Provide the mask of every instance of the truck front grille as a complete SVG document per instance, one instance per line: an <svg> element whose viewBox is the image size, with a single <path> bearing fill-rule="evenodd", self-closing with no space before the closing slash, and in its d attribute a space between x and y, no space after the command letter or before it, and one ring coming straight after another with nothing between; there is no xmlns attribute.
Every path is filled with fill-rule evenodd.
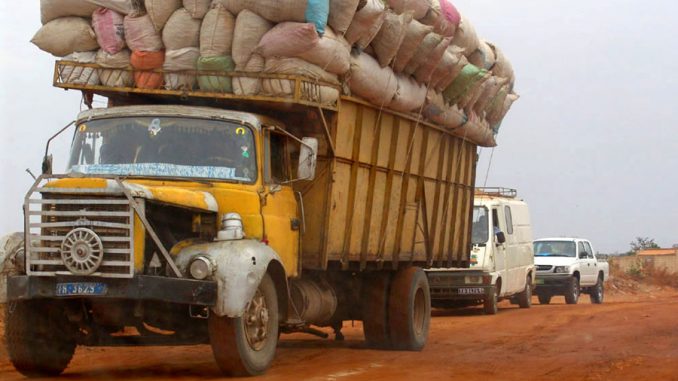
<svg viewBox="0 0 678 381"><path fill-rule="evenodd" d="M42 276L71 275L83 275L114 278L131 278L134 274L134 212L126 198L108 195L90 194L83 190L83 194L75 195L43 192L42 198L36 199L28 198L26 206L26 228L28 245L26 245L27 274ZM72 257L78 258L76 252L82 254L82 264L74 265ZM99 261L89 260L88 254L99 253ZM86 241L94 243L88 245Z"/></svg>

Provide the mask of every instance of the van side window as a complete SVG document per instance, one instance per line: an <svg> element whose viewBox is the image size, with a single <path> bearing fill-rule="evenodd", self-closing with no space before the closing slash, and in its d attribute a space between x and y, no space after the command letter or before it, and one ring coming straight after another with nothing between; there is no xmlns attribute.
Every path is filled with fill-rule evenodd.
<svg viewBox="0 0 678 381"><path fill-rule="evenodd" d="M507 229L507 234L513 234L514 228L513 230L512 215L511 210L509 206L505 206L506 230Z"/></svg>

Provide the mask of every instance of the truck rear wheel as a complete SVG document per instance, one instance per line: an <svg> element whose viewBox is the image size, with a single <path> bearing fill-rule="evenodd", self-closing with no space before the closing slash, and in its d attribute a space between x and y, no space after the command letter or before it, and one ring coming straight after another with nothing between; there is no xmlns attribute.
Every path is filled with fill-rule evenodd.
<svg viewBox="0 0 678 381"><path fill-rule="evenodd" d="M602 276L603 275L599 275L596 285L591 289L590 294L591 303L596 304L602 304L604 299L604 282Z"/></svg>
<svg viewBox="0 0 678 381"><path fill-rule="evenodd" d="M274 358L278 341L279 319L277 296L274 283L267 273L262 280L254 296L248 305L243 316L238 318L220 317L211 313L208 322L209 337L216 363L224 374L231 376L253 376L263 374L270 366Z"/></svg>
<svg viewBox="0 0 678 381"><path fill-rule="evenodd" d="M423 270L417 267L411 267L401 270L395 275L390 288L388 315L391 342L393 349L416 351L422 350L427 340L431 316L431 300L428 280Z"/></svg>
<svg viewBox="0 0 678 381"><path fill-rule="evenodd" d="M5 326L5 337L10 360L18 372L28 377L58 376L65 370L73 357L76 346L76 339L77 327L69 321L61 306L47 302L39 304L35 301L25 301L21 302L11 303L6 306Z"/></svg>
<svg viewBox="0 0 678 381"><path fill-rule="evenodd" d="M365 338L369 346L377 348L386 348L390 347L390 340L388 320L387 321L390 277L388 273L375 273L370 275L363 281L362 296L362 307L363 327Z"/></svg>
<svg viewBox="0 0 678 381"><path fill-rule="evenodd" d="M528 275L526 279L526 283L524 291L518 294L517 300L520 308L530 308L532 303L532 289L531 284L532 278Z"/></svg>
<svg viewBox="0 0 678 381"><path fill-rule="evenodd" d="M577 304L579 298L580 292L580 286L579 279L573 276L570 280L565 295L565 299L567 304Z"/></svg>

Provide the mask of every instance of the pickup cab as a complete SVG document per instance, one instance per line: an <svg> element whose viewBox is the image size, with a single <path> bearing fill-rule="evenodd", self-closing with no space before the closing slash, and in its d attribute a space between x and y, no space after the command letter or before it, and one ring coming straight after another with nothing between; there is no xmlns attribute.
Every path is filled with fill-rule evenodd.
<svg viewBox="0 0 678 381"><path fill-rule="evenodd" d="M590 295L591 303L598 304L603 303L604 295L604 282L609 278L609 266L607 262L598 260L589 240L577 238L547 238L534 241L535 264L537 271L535 292L538 297L540 304L549 304L554 295L564 295L567 304L576 304L582 292Z"/></svg>

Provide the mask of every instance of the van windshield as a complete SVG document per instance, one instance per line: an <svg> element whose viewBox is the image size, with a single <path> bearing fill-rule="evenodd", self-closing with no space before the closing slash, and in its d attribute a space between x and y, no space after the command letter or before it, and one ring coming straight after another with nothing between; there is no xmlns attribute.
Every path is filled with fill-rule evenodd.
<svg viewBox="0 0 678 381"><path fill-rule="evenodd" d="M540 257L576 257L576 247L574 241L538 241L534 243L534 250L535 256Z"/></svg>
<svg viewBox="0 0 678 381"><path fill-rule="evenodd" d="M108 175L170 178L175 177L226 180L251 183L257 179L256 154L252 130L239 124L222 121L176 117L124 117L89 121L79 125L73 142L68 169L69 172L91 175Z"/></svg>
<svg viewBox="0 0 678 381"><path fill-rule="evenodd" d="M488 209L482 206L474 206L473 213L472 236L472 244L474 245L485 246L489 240L489 232L488 213Z"/></svg>

